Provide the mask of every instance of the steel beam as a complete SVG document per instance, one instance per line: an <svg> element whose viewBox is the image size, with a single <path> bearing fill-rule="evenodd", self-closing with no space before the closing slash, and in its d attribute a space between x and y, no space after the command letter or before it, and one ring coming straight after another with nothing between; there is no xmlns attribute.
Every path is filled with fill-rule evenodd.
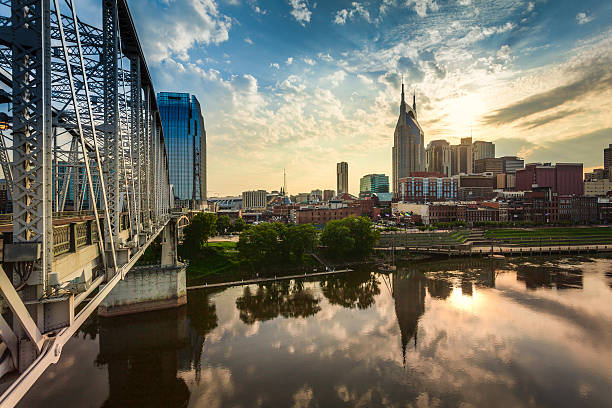
<svg viewBox="0 0 612 408"><path fill-rule="evenodd" d="M26 308L22 300L17 293L12 283L6 274L2 266L0 266L0 291L8 303L9 307L25 331L29 338L36 346L39 351L41 350L44 339L39 329Z"/></svg>
<svg viewBox="0 0 612 408"><path fill-rule="evenodd" d="M111 235L115 245L119 245L120 217L121 212L120 203L121 192L120 175L121 146L120 137L119 88L118 56L120 51L119 46L117 0L102 0L103 48L102 63L104 87L104 105L105 159L105 177L108 188L107 192L111 229L110 233L106 234L107 242L110 246Z"/></svg>

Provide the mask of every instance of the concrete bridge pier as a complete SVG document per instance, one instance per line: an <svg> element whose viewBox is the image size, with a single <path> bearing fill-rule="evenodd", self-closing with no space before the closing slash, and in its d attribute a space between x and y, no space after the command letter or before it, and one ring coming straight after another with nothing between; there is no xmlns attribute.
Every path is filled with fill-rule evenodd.
<svg viewBox="0 0 612 408"><path fill-rule="evenodd" d="M115 316L173 308L186 304L187 299L186 292L186 266L178 261L177 251L178 247L178 241L176 221L170 220L162 232L162 249L160 265L135 266L127 274L115 287L103 301L98 308L98 314L102 316Z"/></svg>

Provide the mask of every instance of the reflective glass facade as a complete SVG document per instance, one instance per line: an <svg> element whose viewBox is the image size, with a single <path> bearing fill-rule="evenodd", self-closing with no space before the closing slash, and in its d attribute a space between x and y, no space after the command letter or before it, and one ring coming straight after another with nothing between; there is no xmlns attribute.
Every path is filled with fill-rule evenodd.
<svg viewBox="0 0 612 408"><path fill-rule="evenodd" d="M383 174L368 174L360 179L360 193L389 193L389 177Z"/></svg>
<svg viewBox="0 0 612 408"><path fill-rule="evenodd" d="M206 133L199 103L196 97L187 93L160 92L158 96L158 105L162 121L166 147L168 153L170 182L174 187L175 203L180 206L187 207L192 202L201 202L206 199Z"/></svg>
<svg viewBox="0 0 612 408"><path fill-rule="evenodd" d="M392 169L393 191L396 196L399 192L399 179L410 176L414 172L421 172L425 170L425 158L424 133L417 120L417 114L415 97L413 95L413 103L412 107L406 104L404 96L404 89L402 83L402 92L400 108L400 113L394 134L394 144L392 150Z"/></svg>

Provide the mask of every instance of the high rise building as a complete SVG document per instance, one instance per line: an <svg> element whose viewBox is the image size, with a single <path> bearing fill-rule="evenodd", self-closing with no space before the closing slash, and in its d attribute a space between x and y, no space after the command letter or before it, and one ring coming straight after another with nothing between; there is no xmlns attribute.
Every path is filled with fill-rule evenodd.
<svg viewBox="0 0 612 408"><path fill-rule="evenodd" d="M159 110L162 121L166 148L168 154L170 183L174 187L175 204L182 207L195 207L206 201L206 180L206 131L199 101L195 96L186 93L160 92L157 97Z"/></svg>
<svg viewBox="0 0 612 408"><path fill-rule="evenodd" d="M451 146L451 175L462 174L468 174L473 173L474 157L472 138L461 138L461 144Z"/></svg>
<svg viewBox="0 0 612 408"><path fill-rule="evenodd" d="M445 140L435 140L430 142L425 150L426 171L439 173L447 176L451 176L451 151L450 144Z"/></svg>
<svg viewBox="0 0 612 408"><path fill-rule="evenodd" d="M609 147L604 149L604 170L607 171L608 176L611 181L612 179L612 144L609 144Z"/></svg>
<svg viewBox="0 0 612 408"><path fill-rule="evenodd" d="M503 163L503 173L508 174L514 174L518 170L524 168L524 160L516 156L504 156L500 158Z"/></svg>
<svg viewBox="0 0 612 408"><path fill-rule="evenodd" d="M383 174L370 174L363 176L360 180L360 193L389 193L389 179L387 175Z"/></svg>
<svg viewBox="0 0 612 408"><path fill-rule="evenodd" d="M424 133L417 120L416 99L414 94L412 107L405 102L404 88L404 84L402 83L400 110L398 121L394 133L394 145L392 149L392 167L393 193L397 195L399 191L399 179L409 177L412 172L420 172L425 170L425 158Z"/></svg>
<svg viewBox="0 0 612 408"><path fill-rule="evenodd" d="M347 193L349 192L348 185L348 162L341 162L337 164L337 188L338 194Z"/></svg>
<svg viewBox="0 0 612 408"><path fill-rule="evenodd" d="M473 141L473 147L474 161L487 158L495 158L495 147L494 143L490 142L482 141Z"/></svg>
<svg viewBox="0 0 612 408"><path fill-rule="evenodd" d="M324 190L323 193L323 201L327 202L332 199L335 195L335 191L333 190Z"/></svg>
<svg viewBox="0 0 612 408"><path fill-rule="evenodd" d="M484 158L475 160L474 169L474 173L479 173L490 172L494 174L499 174L503 173L503 160L500 158Z"/></svg>

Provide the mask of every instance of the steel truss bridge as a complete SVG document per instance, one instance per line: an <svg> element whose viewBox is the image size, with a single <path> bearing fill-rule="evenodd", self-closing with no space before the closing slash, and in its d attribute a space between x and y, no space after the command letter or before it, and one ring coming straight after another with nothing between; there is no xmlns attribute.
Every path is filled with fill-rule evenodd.
<svg viewBox="0 0 612 408"><path fill-rule="evenodd" d="M101 0L102 16L101 29L79 20L77 0L0 0L0 128L0 163L13 204L13 214L3 239L3 263L0 269L0 292L11 311L0 317L0 357L10 355L1 363L12 364L18 374L0 396L0 406L14 406L49 365L57 362L63 347L83 322L93 313L104 298L125 275L160 232L169 230L173 202L163 133L153 85L126 0Z"/></svg>

